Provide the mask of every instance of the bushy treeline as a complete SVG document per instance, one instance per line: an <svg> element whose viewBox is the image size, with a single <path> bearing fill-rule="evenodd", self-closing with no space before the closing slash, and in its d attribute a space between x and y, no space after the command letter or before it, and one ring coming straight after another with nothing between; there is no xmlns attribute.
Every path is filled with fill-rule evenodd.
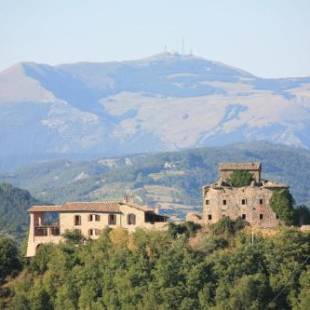
<svg viewBox="0 0 310 310"><path fill-rule="evenodd" d="M86 241L71 236L66 242L57 246L53 245L42 246L35 257L25 264L23 272L16 278L1 288L1 306L6 309L141 309L295 309L310 309L310 235L292 230L284 229L267 237L249 235L242 221L233 222L227 218L206 231L201 231L196 225L186 224L179 227L172 225L167 232L149 231L139 230L129 235L126 230L116 229L111 231L105 230L97 241Z"/></svg>
<svg viewBox="0 0 310 310"><path fill-rule="evenodd" d="M12 235L20 241L25 237L26 232L28 228L28 223L29 217L27 211L33 204L37 204L40 202L32 197L28 191L15 187L10 184L6 183L0 183L0 233L6 233Z"/></svg>

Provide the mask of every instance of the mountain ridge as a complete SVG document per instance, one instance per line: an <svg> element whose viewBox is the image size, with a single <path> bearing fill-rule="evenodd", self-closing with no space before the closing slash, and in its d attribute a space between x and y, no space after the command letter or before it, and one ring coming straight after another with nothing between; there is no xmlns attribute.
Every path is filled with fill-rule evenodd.
<svg viewBox="0 0 310 310"><path fill-rule="evenodd" d="M0 140L1 156L24 154L50 154L59 153L104 154L111 156L143 152L168 151L207 145L221 145L262 140L310 148L310 77L295 78L267 79L257 77L243 70L199 57L174 54L161 54L138 60L120 62L63 64L55 66L30 62L18 64L0 73Z"/></svg>

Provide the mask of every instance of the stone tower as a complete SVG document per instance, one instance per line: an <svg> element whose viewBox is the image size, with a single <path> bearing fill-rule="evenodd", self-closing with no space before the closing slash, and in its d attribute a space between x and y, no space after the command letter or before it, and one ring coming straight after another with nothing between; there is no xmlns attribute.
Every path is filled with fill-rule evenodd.
<svg viewBox="0 0 310 310"><path fill-rule="evenodd" d="M288 186L261 179L261 173L262 167L261 163L253 162L249 163L223 163L219 164L219 180L212 184L203 187L203 209L202 222L205 224L215 223L225 216L229 216L231 219L242 218L254 226L263 227L273 227L279 224L276 214L272 210L270 206L270 201L273 191L277 189L287 189ZM232 187L229 183L229 177L235 170L248 171L253 175L253 180L249 186L239 187Z"/></svg>

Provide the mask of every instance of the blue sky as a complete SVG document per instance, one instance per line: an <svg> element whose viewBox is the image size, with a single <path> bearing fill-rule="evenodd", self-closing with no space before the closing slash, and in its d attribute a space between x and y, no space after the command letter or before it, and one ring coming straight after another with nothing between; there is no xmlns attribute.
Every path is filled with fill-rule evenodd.
<svg viewBox="0 0 310 310"><path fill-rule="evenodd" d="M0 71L17 62L26 61L54 64L82 61L97 62L136 59L162 52L166 45L168 51L182 51L182 38L184 38L185 53L192 50L194 54L241 68L259 76L266 77L310 76L310 0L155 0L110 0L0 0Z"/></svg>

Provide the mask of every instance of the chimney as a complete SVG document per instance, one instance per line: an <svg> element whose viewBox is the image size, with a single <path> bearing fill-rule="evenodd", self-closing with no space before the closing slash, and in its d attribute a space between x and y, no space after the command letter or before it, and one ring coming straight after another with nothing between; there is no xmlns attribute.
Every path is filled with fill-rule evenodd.
<svg viewBox="0 0 310 310"><path fill-rule="evenodd" d="M160 212L160 205L159 204L155 206L154 212L155 214L159 214Z"/></svg>

